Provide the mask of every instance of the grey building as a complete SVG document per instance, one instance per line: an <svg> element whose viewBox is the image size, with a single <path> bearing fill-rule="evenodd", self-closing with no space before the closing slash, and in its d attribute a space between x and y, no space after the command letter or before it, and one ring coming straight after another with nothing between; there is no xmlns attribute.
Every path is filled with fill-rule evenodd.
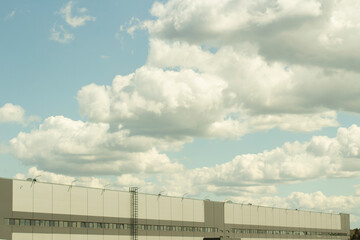
<svg viewBox="0 0 360 240"><path fill-rule="evenodd" d="M241 239L245 240L286 239L337 239L345 240L349 239L349 214L334 214L275 208L225 202L220 202L138 193L136 188L131 188L129 192L56 184L20 180L4 179L0 178L0 239L15 240L134 240L184 240Z"/></svg>

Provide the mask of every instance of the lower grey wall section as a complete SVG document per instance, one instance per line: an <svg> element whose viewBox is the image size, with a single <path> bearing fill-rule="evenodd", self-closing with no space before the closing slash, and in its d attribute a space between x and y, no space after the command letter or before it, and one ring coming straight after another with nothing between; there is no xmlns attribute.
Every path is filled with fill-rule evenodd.
<svg viewBox="0 0 360 240"><path fill-rule="evenodd" d="M4 219L13 217L12 216L12 180L6 179L1 179L0 177L0 239L5 239L10 240L11 238L11 234L12 230L10 226L4 224Z"/></svg>

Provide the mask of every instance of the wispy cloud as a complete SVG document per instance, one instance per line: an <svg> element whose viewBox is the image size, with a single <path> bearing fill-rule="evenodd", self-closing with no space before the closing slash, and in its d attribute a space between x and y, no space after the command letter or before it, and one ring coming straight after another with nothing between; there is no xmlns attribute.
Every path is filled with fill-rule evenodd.
<svg viewBox="0 0 360 240"><path fill-rule="evenodd" d="M101 55L100 58L103 59L108 59L110 57L106 55Z"/></svg>
<svg viewBox="0 0 360 240"><path fill-rule="evenodd" d="M87 8L78 8L74 10L74 3L70 0L66 5L66 6L62 8L57 12L56 13L61 15L65 22L73 28L77 28L78 27L83 26L89 21L95 21L96 19L95 17L84 14L88 11ZM64 25L58 25L58 27L55 23L51 29L51 34L49 38L51 40L61 43L67 43L73 40L74 40L74 34L65 28Z"/></svg>
<svg viewBox="0 0 360 240"><path fill-rule="evenodd" d="M5 20L10 20L11 19L15 16L16 12L16 10L12 10L9 14L6 15Z"/></svg>
<svg viewBox="0 0 360 240"><path fill-rule="evenodd" d="M61 25L57 26L55 23L51 29L51 34L49 38L51 40L61 43L67 43L73 40L74 39L74 35L66 30L63 25Z"/></svg>
<svg viewBox="0 0 360 240"><path fill-rule="evenodd" d="M14 9L8 16L8 18L11 18L15 16L16 12Z"/></svg>
<svg viewBox="0 0 360 240"><path fill-rule="evenodd" d="M119 32L123 32L126 31L133 39L135 36L135 31L139 30L143 30L147 28L147 21L144 22L142 21L138 18L132 17L129 22L125 23L125 24L120 26L119 28Z"/></svg>
<svg viewBox="0 0 360 240"><path fill-rule="evenodd" d="M72 1L70 1L64 8L60 9L59 14L63 17L66 22L66 23L75 28L78 27L85 25L87 21L95 21L96 19L97 18L87 15L83 14L87 12L87 10L88 9L84 8L77 9L77 12L81 14L80 16L74 16L73 13L73 9L74 5Z"/></svg>

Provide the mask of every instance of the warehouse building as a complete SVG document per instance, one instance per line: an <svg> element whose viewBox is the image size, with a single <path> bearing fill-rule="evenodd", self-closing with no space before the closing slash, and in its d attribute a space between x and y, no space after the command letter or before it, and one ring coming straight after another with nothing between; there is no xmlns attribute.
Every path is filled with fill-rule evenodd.
<svg viewBox="0 0 360 240"><path fill-rule="evenodd" d="M335 214L284 209L206 200L200 200L139 193L137 188L130 188L128 192L48 183L43 183L33 180L13 180L0 178L0 239L13 240L166 240L214 240L227 239L231 240L300 239L330 239L349 240L349 214Z"/></svg>

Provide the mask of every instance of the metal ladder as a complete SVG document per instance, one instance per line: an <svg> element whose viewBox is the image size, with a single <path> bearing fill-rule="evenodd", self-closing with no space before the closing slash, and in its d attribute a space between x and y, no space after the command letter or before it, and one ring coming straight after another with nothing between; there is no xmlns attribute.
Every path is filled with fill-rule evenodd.
<svg viewBox="0 0 360 240"><path fill-rule="evenodd" d="M138 240L138 187L130 187L129 190L130 194L131 192L131 197L130 206L132 211L131 212L131 232L132 240Z"/></svg>

